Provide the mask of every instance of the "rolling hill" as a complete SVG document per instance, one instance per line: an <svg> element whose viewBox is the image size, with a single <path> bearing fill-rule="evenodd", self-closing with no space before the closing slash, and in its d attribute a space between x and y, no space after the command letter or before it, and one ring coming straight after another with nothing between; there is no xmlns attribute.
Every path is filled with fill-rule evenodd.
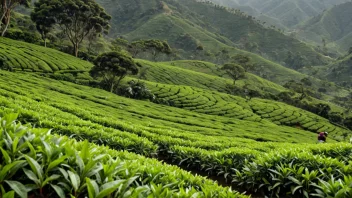
<svg viewBox="0 0 352 198"><path fill-rule="evenodd" d="M302 38L318 44L322 46L322 39L325 39L328 46L331 47L337 48L341 53L345 54L352 45L352 40L351 42L352 34L352 15L350 11L352 8L352 2L346 2L348 3L341 4L323 12L319 15L314 17L306 22L297 26L298 35Z"/></svg>

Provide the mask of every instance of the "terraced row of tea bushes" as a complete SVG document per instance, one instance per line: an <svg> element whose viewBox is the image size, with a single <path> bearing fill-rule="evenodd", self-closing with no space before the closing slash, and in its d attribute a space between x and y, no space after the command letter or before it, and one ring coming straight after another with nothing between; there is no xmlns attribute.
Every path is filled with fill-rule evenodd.
<svg viewBox="0 0 352 198"><path fill-rule="evenodd" d="M250 107L243 98L217 92L213 92L201 89L185 86L176 86L172 85L156 84L156 86L151 86L151 90L157 97L169 102L171 106L182 108L204 114L224 116L233 118L259 122L261 121L261 118L253 113Z"/></svg>
<svg viewBox="0 0 352 198"><path fill-rule="evenodd" d="M149 81L167 84L181 85L185 85L195 87L206 89L214 90L222 92L226 92L226 88L227 84L231 84L233 82L229 79L221 78L222 77L202 73L173 66L167 63L156 63L143 60L136 60L143 66L142 71L142 78Z"/></svg>
<svg viewBox="0 0 352 198"><path fill-rule="evenodd" d="M258 99L254 99L249 102L249 104L252 108L256 114L260 115L263 119L267 119L271 121L276 124L283 125L293 126L297 126L310 131L326 131L332 134L335 139L340 138L342 139L349 136L350 132L344 129L329 123L327 119L320 117L315 114L296 108L290 106L283 103Z"/></svg>
<svg viewBox="0 0 352 198"><path fill-rule="evenodd" d="M39 46L19 41L16 41L2 37L0 40L0 59L3 65L0 66L8 66L15 70L32 71L38 72L75 71L88 71L92 66L92 64L64 53L52 49Z"/></svg>
<svg viewBox="0 0 352 198"><path fill-rule="evenodd" d="M57 133L69 135L73 135L78 138L88 139L93 142L100 143L109 143L113 148L120 149L124 149L149 156L157 153L156 147L159 152L167 151L171 145L179 145L191 147L201 148L209 150L219 150L234 147L247 147L251 145L258 145L255 141L249 139L237 138L225 136L216 136L216 132L211 135L186 131L167 129L169 130L154 128L151 126L145 126L140 123L131 124L113 119L114 112L105 117L101 111L93 110L90 106L91 102L87 101L78 106L63 102L69 98L58 98L62 103L45 101L46 103L34 101L29 98L23 96L19 96L4 89L1 89L0 100L1 108L5 110L17 109L21 109L21 115L20 119L25 122L31 122L42 127L53 128ZM81 105L85 105L85 108L80 108ZM113 107L108 111L113 112ZM257 149L263 150L262 146ZM47 94L52 94L49 90ZM58 96L59 92L54 95ZM39 100L39 96L35 99ZM50 106L45 103L52 104Z"/></svg>
<svg viewBox="0 0 352 198"><path fill-rule="evenodd" d="M142 65L143 65L141 77L146 80L154 82L166 84L183 85L195 87L203 89L209 89L215 91L224 92L228 92L228 86L233 84L233 81L224 72L219 69L220 67L212 63L207 62L186 60L160 63L156 63L143 60L136 60ZM236 82L236 86L239 87L248 86L258 91L258 92L276 94L286 90L284 87L249 73L248 72L245 79L241 79Z"/></svg>
<svg viewBox="0 0 352 198"><path fill-rule="evenodd" d="M101 90L73 84L66 82L61 82L41 77L35 77L25 74L15 74L7 72L1 72L0 86L2 90L0 94L4 96L4 101L9 100L14 100L14 103L20 103L21 109L27 109L36 115L35 107L39 105L44 106L48 106L50 110L43 112L46 116L42 116L35 120L39 123L43 123L43 120L48 120L52 127L56 126L55 123L67 122L62 120L57 121L53 115L58 114L63 112L74 116L77 120L83 119L105 127L112 127L121 131L127 131L140 135L141 128L151 133L156 133L153 131L169 131L174 134L187 132L193 135L217 136L229 137L237 137L264 141L297 142L315 142L315 135L302 130L298 130L290 127L278 126L269 122L257 122L245 121L219 116L201 114L181 109L164 106L142 101L137 101L117 96ZM290 134L297 134L297 137L290 136ZM19 98L21 94L24 98ZM137 126L132 128L128 126ZM20 102L24 100L27 102Z"/></svg>
<svg viewBox="0 0 352 198"><path fill-rule="evenodd" d="M87 197L91 198L108 197L114 197L118 198L127 197L220 197L246 197L227 188L220 187L213 182L204 178L192 175L174 166L165 165L157 161L126 152L121 152L92 144L85 141L81 143L63 136L53 135L43 130L36 129L32 132L15 122L16 114L6 114L0 121L0 133L1 165L0 178L1 196L10 198L19 197L23 198L30 197Z"/></svg>
<svg viewBox="0 0 352 198"><path fill-rule="evenodd" d="M250 100L246 100L242 98L213 91L209 91L186 86L181 86L158 84L148 82L149 87L157 97L166 101L171 105L200 113L223 116L240 119L258 122L264 122L269 119L272 123L279 125L294 126L305 128L303 129L314 132L321 131L327 131L331 133L331 137L338 139L343 139L347 137L350 132L342 128L336 126L332 124L326 119L304 110L282 103L269 100L255 98Z"/></svg>
<svg viewBox="0 0 352 198"><path fill-rule="evenodd" d="M224 122L225 117L214 116L192 113L185 110L122 98L99 90L64 82L60 82L40 77L30 75L1 72L2 76L0 82L1 108L5 110L20 109L22 114L21 120L55 129L52 131L58 133L77 134L71 137L86 139L92 142L108 144L113 148L127 150L122 143L122 137L131 140L131 151L145 155L158 154L160 158L172 163L177 164L189 170L200 169L202 173L224 178L235 186L241 185L245 189L251 192L257 191L267 195L271 193L280 195L292 192L284 187L278 194L275 188L269 184L262 188L259 184L263 184L262 174L267 174L266 181L277 181L271 177L271 171L265 168L259 169L262 173L246 176L246 165L262 162L262 166L276 166L279 162L267 161L271 158L264 158L266 154L274 151L288 159L300 159L304 157L295 153L308 153L311 164L317 164L321 166L323 161L329 162L322 171L337 170L341 171L340 175L335 174L337 179L348 173L349 166L347 162L351 159L351 145L337 144L343 148L333 149L338 146L292 144L286 143L259 143L252 140L246 140L229 136L228 132L206 128L207 124L200 127L197 133L191 126L192 122L201 126L200 122L211 121L210 117ZM263 123L235 120L232 126L243 127L252 127L249 125L259 125L263 128L268 127L274 131L272 136L279 140L285 142L284 132L287 128ZM173 115L185 119L189 119L193 116L193 121L188 123L189 130L175 130L180 124L176 122L167 121L161 115L167 118ZM298 197L302 197L306 191L313 194L316 190L323 189L321 183L331 181L323 177L318 177L322 180L314 183L321 187L299 187L304 190L293 193ZM313 142L316 138L314 134L298 130L297 133L290 133L296 141L312 138ZM143 139L145 143L142 150L150 149L147 153L135 148L140 146ZM285 155L289 147L297 149L290 156ZM119 122L119 114L133 122ZM297 163L298 168L307 167L311 171L309 164ZM159 126L152 130L158 123L167 123L166 127ZM259 133L264 139L271 134ZM293 180L301 178L299 174L294 174ZM336 158L334 164L329 163L330 158ZM80 131L80 128L87 129L86 135ZM282 129L282 133L274 129ZM342 165L336 168L335 164ZM252 185L250 181L257 182ZM294 184L289 182L286 186ZM256 173L252 168L251 173ZM214 143L214 147L208 146ZM100 95L94 98L93 95ZM242 176L238 176L240 172Z"/></svg>

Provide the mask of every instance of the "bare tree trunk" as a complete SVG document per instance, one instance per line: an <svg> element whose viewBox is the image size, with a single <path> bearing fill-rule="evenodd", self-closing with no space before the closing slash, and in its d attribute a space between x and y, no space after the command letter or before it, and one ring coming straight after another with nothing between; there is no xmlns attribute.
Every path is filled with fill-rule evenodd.
<svg viewBox="0 0 352 198"><path fill-rule="evenodd" d="M74 53L75 57L78 57L79 49L79 45L80 44L76 43L74 45Z"/></svg>
<svg viewBox="0 0 352 198"><path fill-rule="evenodd" d="M1 33L1 35L3 38L7 30L10 23L11 15L9 11L7 10L5 15L6 18L4 19L6 20L5 23L6 21L5 27Z"/></svg>
<svg viewBox="0 0 352 198"><path fill-rule="evenodd" d="M4 19L6 14L5 10L0 19L0 31L3 23L2 22Z"/></svg>
<svg viewBox="0 0 352 198"><path fill-rule="evenodd" d="M110 92L113 93L114 87L115 86L114 82L111 82Z"/></svg>
<svg viewBox="0 0 352 198"><path fill-rule="evenodd" d="M125 76L126 75L121 75L123 76L120 76L116 84L116 87L118 87L121 81Z"/></svg>

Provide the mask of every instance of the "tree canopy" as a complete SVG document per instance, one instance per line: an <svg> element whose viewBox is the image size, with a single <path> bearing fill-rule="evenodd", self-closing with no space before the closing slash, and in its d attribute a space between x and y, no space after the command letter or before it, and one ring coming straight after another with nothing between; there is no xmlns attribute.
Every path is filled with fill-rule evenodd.
<svg viewBox="0 0 352 198"><path fill-rule="evenodd" d="M100 55L95 59L94 63L95 65L90 72L93 77L103 77L103 82L110 86L108 91L113 92L114 90L119 84L124 77L130 73L134 75L138 74L138 66L134 61L131 56L125 54L120 52L107 52L109 53L104 53Z"/></svg>
<svg viewBox="0 0 352 198"><path fill-rule="evenodd" d="M141 40L131 43L130 47L132 52L134 56L137 56L138 53L142 51L150 51L153 56L154 61L155 61L159 53L171 54L172 52L172 50L167 41L162 41L154 39L149 39L151 40Z"/></svg>
<svg viewBox="0 0 352 198"><path fill-rule="evenodd" d="M78 56L79 47L82 42L88 35L93 34L106 33L110 28L109 22L111 18L100 5L93 0L39 0L35 5L34 13L32 14L32 18L37 25L37 29L43 33L48 32L52 26L57 25L65 34L71 42L73 46L75 56Z"/></svg>
<svg viewBox="0 0 352 198"><path fill-rule="evenodd" d="M237 54L239 55L237 55L233 57L232 56L232 60L236 63L240 65L244 68L246 72L249 71L250 71L254 69L254 64L251 63L251 61L250 57L249 57L245 55Z"/></svg>
<svg viewBox="0 0 352 198"><path fill-rule="evenodd" d="M241 65L233 63L227 63L222 66L221 70L223 70L233 79L234 83L234 85L236 81L244 77L245 77L245 70Z"/></svg>
<svg viewBox="0 0 352 198"><path fill-rule="evenodd" d="M0 0L0 26L1 36L4 36L9 26L11 19L11 14L14 8L15 9L17 6L22 5L28 7L29 7L31 1L29 0Z"/></svg>

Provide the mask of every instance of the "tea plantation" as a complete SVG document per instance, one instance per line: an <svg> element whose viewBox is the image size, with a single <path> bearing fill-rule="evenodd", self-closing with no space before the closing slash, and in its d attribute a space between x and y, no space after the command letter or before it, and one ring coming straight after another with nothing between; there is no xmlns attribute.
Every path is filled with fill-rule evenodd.
<svg viewBox="0 0 352 198"><path fill-rule="evenodd" d="M212 67L195 65L192 71L167 63L153 64L147 61L137 60L143 64L149 64L145 83L159 99L169 104L164 105L122 97L99 89L44 77L43 73L73 71L77 72L88 71L92 65L86 62L50 49L5 39L0 39L0 55L3 63L12 68L14 72L0 70L0 164L0 197L95 197L190 197L284 197L352 197L352 145L341 141L351 136L351 132L332 124L328 120L298 108L283 103L257 98L247 99L222 93L222 89L230 80L217 76L217 71L211 72ZM257 78L261 87L279 91L285 88L253 76L247 82ZM317 131L329 131L328 144L316 144ZM35 63L41 60L49 67L40 67Z"/></svg>
<svg viewBox="0 0 352 198"><path fill-rule="evenodd" d="M336 126L332 124L327 120L314 114L298 108L293 107L284 103L276 102L269 100L253 98L249 100L236 96L234 96L218 92L205 90L186 86L180 86L148 83L149 87L157 97L169 102L173 106L201 113L212 115L216 115L245 120L259 122L270 120L273 123L278 125L295 126L300 127L312 132L321 131L327 131L331 133L332 137L340 139L344 137L348 136L349 131Z"/></svg>
<svg viewBox="0 0 352 198"><path fill-rule="evenodd" d="M54 72L58 71L62 72L69 71L88 71L92 67L91 63L75 58L67 54L52 49L30 44L24 42L7 39L2 37L0 40L0 60L4 61L0 65L10 67L14 70L28 71L39 72Z"/></svg>
<svg viewBox="0 0 352 198"><path fill-rule="evenodd" d="M352 145L343 143L332 143L324 145L310 144L315 142L316 134L308 131L275 124L266 119L260 118L266 112L270 114L280 107L285 109L305 113L278 103L266 105L264 100L254 100L248 103L239 99L233 105L255 119L244 120L223 116L213 115L124 98L101 90L46 78L33 74L15 73L0 71L0 105L3 116L15 111L20 113L18 120L41 128L53 129L52 133L59 135L66 135L78 140L87 140L95 144L108 146L112 149L121 150L159 159L187 170L194 171L208 176L241 191L245 190L253 195L259 194L268 195L287 195L301 197L306 194L312 197L321 197L332 196L343 191L345 197L349 197L349 186L352 180L348 175L352 173L352 169L348 162L351 158ZM122 192L115 190L120 187L131 193L138 193L142 197L150 195L156 197L167 194L171 197L229 197L237 195L223 188L215 186L207 180L191 175L173 167L163 165L158 162L124 152L119 152L92 145L92 149L97 152L96 157L103 148L105 154L109 154L125 165L117 166L114 170L121 181L112 192L118 197ZM98 194L117 176L113 176L108 180L101 181L93 175L86 177L79 169L80 165L71 164L77 161L77 156L69 154L70 170L66 165L45 175L55 174L55 178L65 178L65 172L71 171L68 182L73 178L80 178L81 184L69 184L77 187L63 189L64 193L88 193L90 186L100 186L93 192ZM27 173L32 167L31 162L36 160L46 170L45 162L32 154L29 150L25 161L20 161ZM67 141L53 141L66 149L65 144L76 145L78 154L85 157L83 144L54 135L58 139ZM60 185L53 180L48 187L53 192L62 192L55 188ZM11 191L13 178L8 177L5 189ZM258 110L263 114L250 113L254 103L258 103ZM12 161L21 160L22 152L16 152ZM113 163L105 158L97 157L92 163L102 159L104 164ZM2 149L7 152L13 152L6 145L2 140ZM33 141L34 148L43 148L38 141ZM223 101L235 101L236 97L229 97ZM83 162L88 164L91 158L83 157ZM36 154L42 157L44 150L38 150ZM39 190L32 189L30 193L40 193ZM52 135L48 135L45 139L50 142ZM221 98L221 94L214 92L214 96ZM28 181L30 178L23 178L20 182ZM134 159L135 163L130 164L129 161ZM120 172L122 166L125 173ZM158 177L156 172L161 173Z"/></svg>

